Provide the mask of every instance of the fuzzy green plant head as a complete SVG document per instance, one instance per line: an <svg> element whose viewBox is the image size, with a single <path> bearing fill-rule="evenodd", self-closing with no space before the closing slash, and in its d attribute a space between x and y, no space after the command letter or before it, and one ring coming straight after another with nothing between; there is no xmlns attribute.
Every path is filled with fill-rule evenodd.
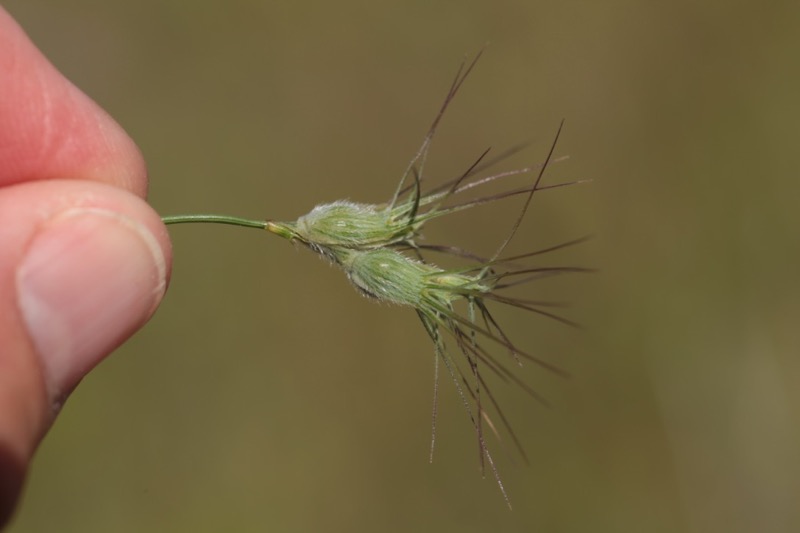
<svg viewBox="0 0 800 533"><path fill-rule="evenodd" d="M528 172L528 168L501 173L469 181L479 167L477 163L457 179L422 195L419 179L403 193L403 197L393 203L367 204L341 200L318 205L295 221L266 221L266 230L285 238L300 243L325 254L329 248L344 248L362 250L390 247L417 248L417 238L421 235L423 226L429 221L445 215L504 198L531 192L532 188L522 188L511 190L492 196L475 199L457 204L445 205L445 202L457 194L498 179Z"/></svg>
<svg viewBox="0 0 800 533"><path fill-rule="evenodd" d="M482 279L455 272L447 272L432 264L414 259L394 249L379 248L370 250L341 250L337 252L336 261L356 288L366 296L381 301L428 311L439 307L450 308L453 301L473 293L483 293L491 291L492 287L489 283L482 283Z"/></svg>
<svg viewBox="0 0 800 533"><path fill-rule="evenodd" d="M347 201L338 201L330 203L318 205L307 214L300 217L295 222L278 222L270 221L266 224L268 230L285 238L303 243L313 248L320 247L328 248L337 247L355 249L374 249L412 240L419 226L414 220L400 215L393 210L382 208L376 205L355 203Z"/></svg>
<svg viewBox="0 0 800 533"><path fill-rule="evenodd" d="M541 403L547 402L507 366L530 362L553 374L566 376L562 369L518 347L504 331L490 310L490 306L503 305L550 318L569 325L576 324L552 311L553 302L520 298L508 293L519 286L554 275L591 270L572 266L542 266L535 263L538 257L584 241L578 239L510 257L505 255L506 248L516 233L535 195L541 191L580 182L541 185L545 170L555 159L554 152L561 130L560 126L543 163L538 166L485 175L484 171L505 156L484 162L488 149L460 175L423 192L425 161L438 124L451 101L480 55L471 63L461 67L421 146L401 177L392 197L385 203L373 204L338 201L318 205L306 214L291 222L259 221L216 215L189 215L164 218L165 223L212 222L259 228L309 248L341 269L358 292L372 300L414 309L434 346L434 407L431 456L434 448L440 362L444 366L472 423L479 444L481 467L487 462L505 499L509 501L497 468L485 440L484 426L500 440L503 427L524 459L525 453L485 379L487 372L496 375L500 380L515 384ZM434 219L459 211L516 196L524 196L524 202L510 232L491 257L483 257L453 246L421 243L424 225ZM458 201L460 193L510 176L531 174L529 185L474 199ZM456 269L443 269L427 257L432 252L456 257L464 265ZM492 347L506 353L506 357L496 354Z"/></svg>
<svg viewBox="0 0 800 533"><path fill-rule="evenodd" d="M330 258L332 248L364 250L388 247L418 248L417 239L421 234L424 225L431 220L458 211L503 198L533 192L532 188L510 190L500 194L460 203L447 203L457 194L499 179L530 172L529 167L477 178L482 171L515 151L515 148L491 161L484 161L489 151L485 152L460 175L423 193L422 186L427 156L442 117L479 58L479 53L470 64L461 66L422 144L402 175L393 195L386 203L372 204L338 201L318 205L295 221L266 221L266 229L282 237L301 243Z"/></svg>
<svg viewBox="0 0 800 533"><path fill-rule="evenodd" d="M441 207L444 200L461 190L487 182L486 178L465 182L475 165L461 177L425 195L420 194L418 178L404 200L382 206L363 205L340 202L319 206L292 224L266 223L269 231L304 244L340 267L360 293L377 301L414 308L434 345L436 384L438 380L439 361L443 363L476 431L481 453L481 465L487 462L507 502L508 498L499 473L484 437L484 423L499 439L498 426L503 426L524 458L524 451L483 376L487 370L501 379L515 383L536 400L547 403L540 395L516 376L501 359L492 353L491 345L498 346L508 352L511 362L518 364L527 361L561 377L567 375L561 368L517 347L490 312L489 302L499 303L546 316L570 325L574 323L548 310L549 302L522 299L504 294L505 290L555 274L588 271L577 267L547 267L525 264L533 258L578 243L582 239L511 257L502 256L517 230L536 192L547 188L540 185L543 174L552 158L558 138L557 134L545 160L530 186L448 207ZM482 258L456 248L441 246L419 245L414 240L425 221L448 213L516 195L526 193L524 205L509 234L491 258ZM422 258L422 251L438 251L469 260L471 264L456 270L446 270ZM463 356L461 364L453 357L448 346L448 339ZM497 424L484 405L482 398L488 398L499 420ZM460 301L466 302L466 313L457 311L455 303Z"/></svg>

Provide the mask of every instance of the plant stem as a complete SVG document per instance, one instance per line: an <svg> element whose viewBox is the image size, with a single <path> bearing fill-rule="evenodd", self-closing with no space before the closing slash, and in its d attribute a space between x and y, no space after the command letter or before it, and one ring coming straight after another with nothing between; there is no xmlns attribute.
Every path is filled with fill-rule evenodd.
<svg viewBox="0 0 800 533"><path fill-rule="evenodd" d="M202 223L207 223L224 224L263 229L267 229L267 221L261 220L252 220L234 216L207 214L190 214L186 215L175 215L162 217L163 224Z"/></svg>

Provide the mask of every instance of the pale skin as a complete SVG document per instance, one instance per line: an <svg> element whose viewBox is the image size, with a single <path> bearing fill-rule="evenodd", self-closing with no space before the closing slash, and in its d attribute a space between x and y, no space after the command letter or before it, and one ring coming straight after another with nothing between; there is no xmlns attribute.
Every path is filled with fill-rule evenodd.
<svg viewBox="0 0 800 533"><path fill-rule="evenodd" d="M171 267L171 250L168 234L157 213L144 201L147 188L146 168L139 149L115 121L60 74L37 49L10 15L0 6L0 528L7 523L13 512L34 452L52 424L64 401L85 375L148 320L162 299Z"/></svg>

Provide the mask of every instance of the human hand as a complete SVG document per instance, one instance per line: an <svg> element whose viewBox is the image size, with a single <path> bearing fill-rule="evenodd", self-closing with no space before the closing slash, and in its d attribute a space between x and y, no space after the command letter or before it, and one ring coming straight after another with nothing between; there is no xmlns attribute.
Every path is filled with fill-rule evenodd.
<svg viewBox="0 0 800 533"><path fill-rule="evenodd" d="M159 216L143 201L147 186L146 169L139 150L117 123L61 75L33 45L12 17L0 6L0 527L6 523L12 512L33 453L67 397L84 375L146 322L162 299L171 265L171 250L168 236Z"/></svg>

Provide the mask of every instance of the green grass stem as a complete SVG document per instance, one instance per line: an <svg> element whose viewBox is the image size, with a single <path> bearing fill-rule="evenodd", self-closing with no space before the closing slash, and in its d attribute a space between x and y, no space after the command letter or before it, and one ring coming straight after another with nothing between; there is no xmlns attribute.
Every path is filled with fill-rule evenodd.
<svg viewBox="0 0 800 533"><path fill-rule="evenodd" d="M267 221L263 220L252 220L234 216L207 214L189 214L187 215L175 215L162 217L163 223L167 225L173 224L194 223L208 223L234 225L238 226L249 227L265 230L267 226Z"/></svg>

